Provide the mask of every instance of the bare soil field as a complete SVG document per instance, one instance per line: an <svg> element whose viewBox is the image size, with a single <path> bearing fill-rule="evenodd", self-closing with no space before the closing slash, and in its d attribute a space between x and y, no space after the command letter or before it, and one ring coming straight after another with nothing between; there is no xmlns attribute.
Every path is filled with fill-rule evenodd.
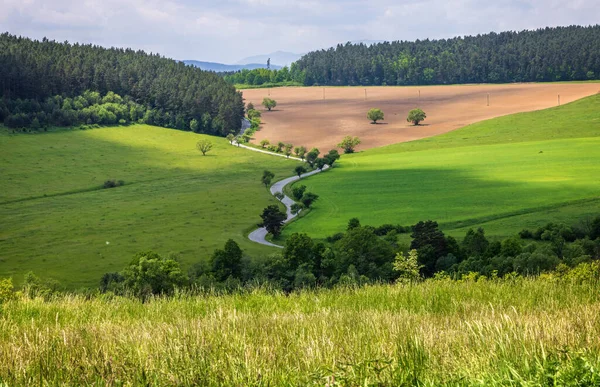
<svg viewBox="0 0 600 387"><path fill-rule="evenodd" d="M362 141L359 150L438 135L476 122L508 114L542 109L557 106L560 94L560 103L564 104L600 92L600 83L566 83L532 84L390 87L304 87L243 90L244 99L263 111L261 103L264 96L277 100L277 107L272 111L264 111L262 117L262 129L255 134L255 144L264 138L274 142L281 141L299 146L314 147L324 150L334 148L345 135L358 136ZM427 118L422 125L416 127L406 121L407 112L416 107L420 107L426 112ZM374 125L365 117L370 108L381 108L385 114L385 121Z"/></svg>

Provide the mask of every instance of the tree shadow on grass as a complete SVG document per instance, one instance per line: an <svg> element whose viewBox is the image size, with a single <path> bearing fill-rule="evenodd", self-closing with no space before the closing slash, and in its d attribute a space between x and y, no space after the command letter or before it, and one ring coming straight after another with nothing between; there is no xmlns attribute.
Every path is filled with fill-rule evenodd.
<svg viewBox="0 0 600 387"><path fill-rule="evenodd" d="M546 183L484 179L466 170L454 169L401 169L379 170L351 170L355 167L345 168L342 163L337 179L334 173L329 183L318 183L315 188L318 194L336 203L338 217L344 226L351 217L357 217L366 224L375 226L386 223L409 225L427 219L438 221L443 227L451 229L476 225L495 220L527 214L593 200L593 186L587 192L574 189L570 190L563 185L550 185ZM515 224L515 233L519 231L519 225Z"/></svg>

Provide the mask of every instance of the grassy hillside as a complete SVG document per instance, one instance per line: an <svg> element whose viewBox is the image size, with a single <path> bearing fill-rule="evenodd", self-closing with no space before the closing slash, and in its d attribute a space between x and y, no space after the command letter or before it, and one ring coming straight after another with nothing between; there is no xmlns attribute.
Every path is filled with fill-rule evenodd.
<svg viewBox="0 0 600 387"><path fill-rule="evenodd" d="M67 296L50 301L20 299L0 305L0 384L17 385L129 385L278 386L283 385L422 386L500 386L597 385L600 381L600 294L597 282L579 283L547 278L470 281L430 280L420 284L309 291L287 295L256 292L228 296L182 297L152 300L146 303L124 298L86 300L82 297Z"/></svg>
<svg viewBox="0 0 600 387"><path fill-rule="evenodd" d="M292 175L296 162L231 147L225 139L147 126L134 126L28 135L9 135L6 131L0 134L0 173L3 182L0 197L0 276L14 276L18 283L25 272L32 270L43 277L51 277L72 288L97 285L100 277L105 272L121 270L136 252L152 249L163 254L171 252L179 253L184 266L208 258L215 248L221 248L227 239L232 238L250 255L256 256L273 251L248 242L244 235L260 220L259 214L265 206L276 202L260 182L262 171L268 169L275 173L277 179ZM211 138L215 148L204 157L194 146L200 138ZM100 189L107 179L124 180L125 186L109 189Z"/></svg>
<svg viewBox="0 0 600 387"><path fill-rule="evenodd" d="M597 176L600 163L600 94L567 105L542 111L517 114L475 124L447 134L418 141L394 145L344 156L335 170L303 181L310 190L320 195L319 201L304 219L289 226L284 233L303 232L316 237L343 231L349 218L358 217L363 224L378 225L386 223L409 225L421 220L431 219L439 221L447 233L460 235L464 233L465 227L484 226L490 235L507 236L515 233L525 226L539 226L549 221L573 222L587 215L600 212L600 181Z"/></svg>

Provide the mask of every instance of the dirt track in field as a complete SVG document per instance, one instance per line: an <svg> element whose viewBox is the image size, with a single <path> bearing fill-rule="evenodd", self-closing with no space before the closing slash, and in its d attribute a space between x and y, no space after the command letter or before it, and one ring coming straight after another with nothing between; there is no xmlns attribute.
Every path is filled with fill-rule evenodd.
<svg viewBox="0 0 600 387"><path fill-rule="evenodd" d="M559 93L561 105L600 92L600 83L566 84L550 84L470 85L444 86L398 87L325 87L255 89L242 91L246 102L251 102L262 111L262 129L256 133L253 142L257 143L267 138L271 143L281 141L299 146L316 147L322 150L333 149L345 135L358 136L362 141L359 150L438 135L476 122L513 113L537 110L557 106ZM408 111L418 106L426 112L427 117L422 126L415 127L405 121ZM369 108L381 108L386 115L382 124L372 125L366 117ZM269 113L261 105L262 99L269 96L277 101L277 108ZM489 93L489 107L486 101Z"/></svg>

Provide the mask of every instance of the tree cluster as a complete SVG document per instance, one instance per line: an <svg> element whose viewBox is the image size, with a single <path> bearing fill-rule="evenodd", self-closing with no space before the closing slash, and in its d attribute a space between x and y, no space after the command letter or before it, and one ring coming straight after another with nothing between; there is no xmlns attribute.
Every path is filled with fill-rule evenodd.
<svg viewBox="0 0 600 387"><path fill-rule="evenodd" d="M137 103L128 97L124 98L114 92L109 92L105 95L87 90L83 94L72 98L59 95L47 98L40 102L34 99L0 99L0 118L8 128L17 129L46 130L51 126L64 127L83 125L87 127L95 127L99 125L123 125L133 123L144 123L165 126L169 126L170 116L148 108Z"/></svg>
<svg viewBox="0 0 600 387"><path fill-rule="evenodd" d="M0 120L10 119L8 123L12 127L37 125L31 112L47 111L34 105L47 103L49 97L61 99L61 110L81 111L74 100L88 90L106 97L111 92L122 97L128 107L127 120L131 122L130 102L140 107L141 117L139 113L135 113L135 121L143 118L146 123L190 131L190 123L195 120L195 131L205 133L225 136L229 133L239 131L244 112L244 107L241 94L219 76L158 55L127 49L112 48L108 49L92 45L61 43L44 39L40 41L19 37L4 33L0 38ZM50 117L48 124L71 125L71 115L60 113L61 117ZM112 112L116 117L117 113L107 108L100 121L112 124ZM63 106L68 99L72 105ZM152 112L148 117L144 116L148 111Z"/></svg>
<svg viewBox="0 0 600 387"><path fill-rule="evenodd" d="M295 63L295 71L303 76L305 85L408 85L561 81L600 79L600 25L585 27L574 26L539 29L531 31L492 33L474 36L457 37L452 39L385 42L371 45L349 43L325 50L308 53Z"/></svg>
<svg viewBox="0 0 600 387"><path fill-rule="evenodd" d="M273 70L261 68L252 70L244 69L237 72L231 73L224 75L224 80L231 84L240 84L258 86L269 84L276 85L282 85L294 83L303 85L304 81L303 73L299 71L296 65L292 63L291 68L285 67L279 70Z"/></svg>

